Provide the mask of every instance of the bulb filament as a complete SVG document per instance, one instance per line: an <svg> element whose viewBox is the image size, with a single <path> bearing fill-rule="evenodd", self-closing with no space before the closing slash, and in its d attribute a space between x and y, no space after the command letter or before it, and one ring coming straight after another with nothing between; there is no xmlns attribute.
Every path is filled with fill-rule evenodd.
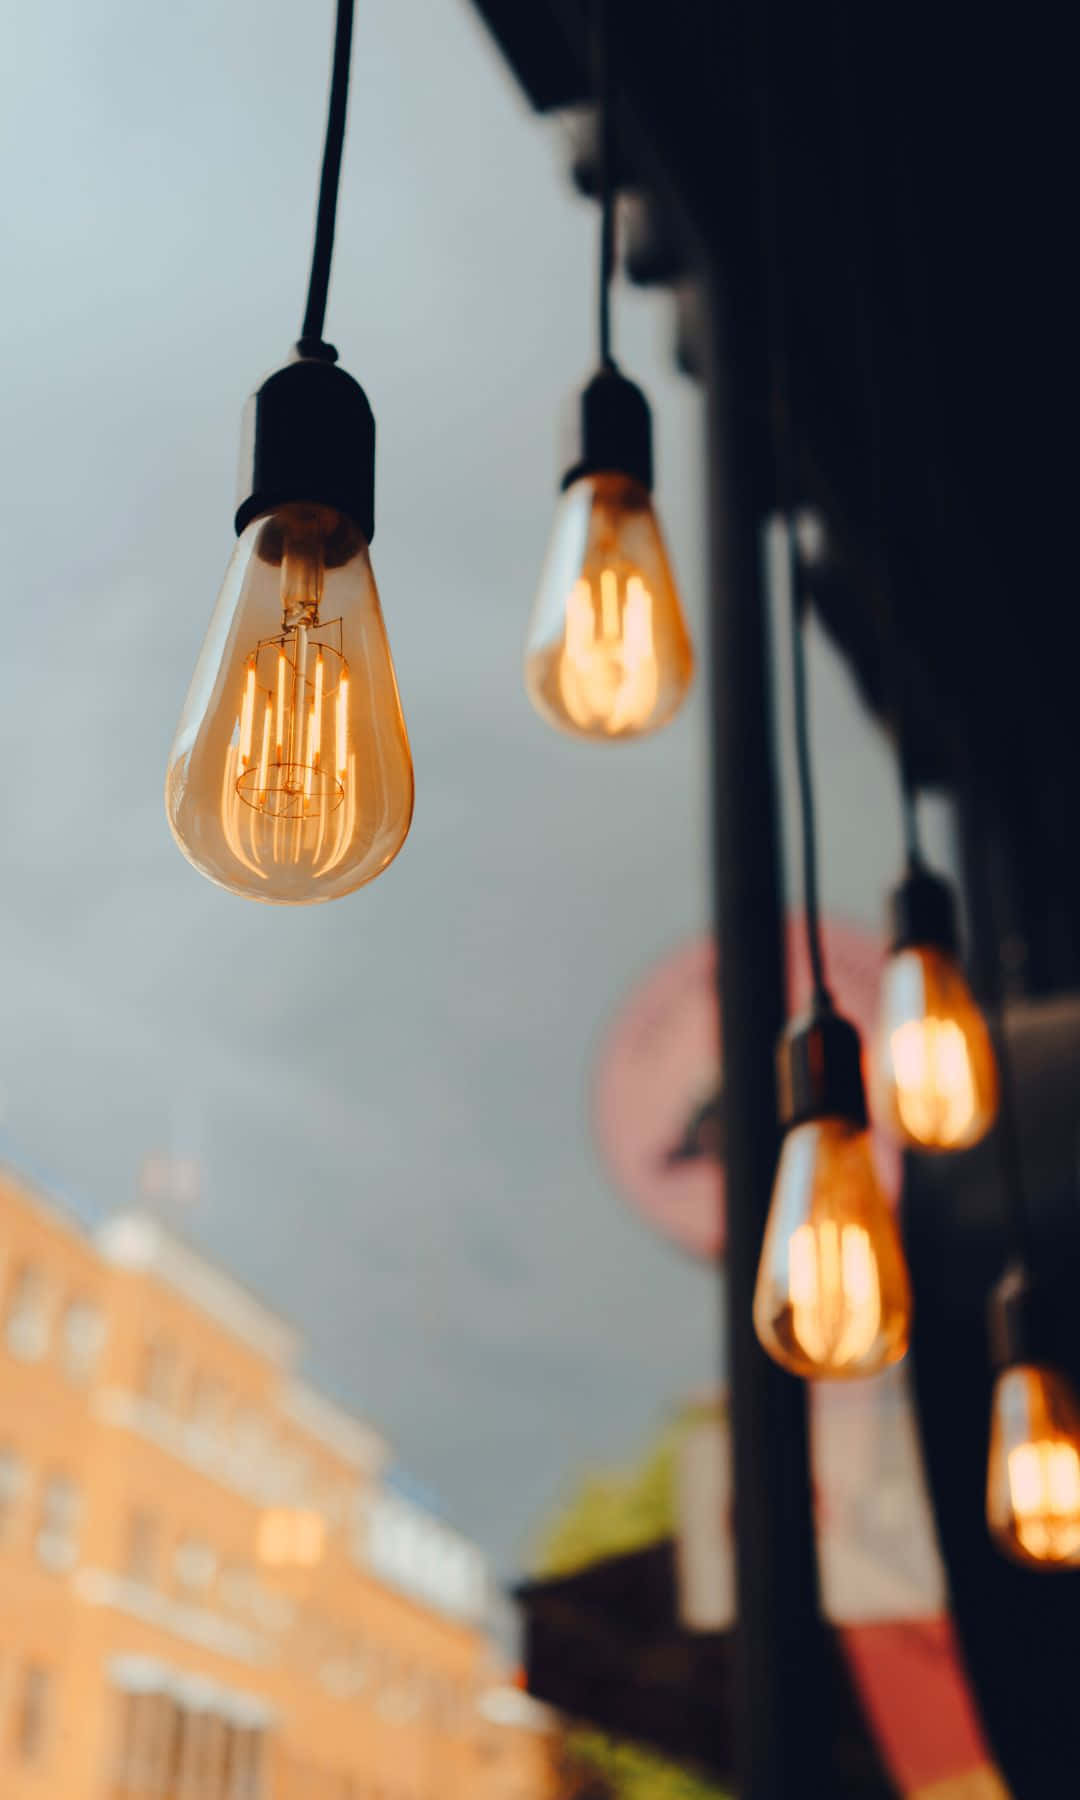
<svg viewBox="0 0 1080 1800"><path fill-rule="evenodd" d="M952 1020L930 1016L906 1022L889 1034L895 1082L896 1108L902 1125L912 1137L923 1143L949 1145L965 1139L979 1106L968 1046L960 1026Z"/></svg>
<svg viewBox="0 0 1080 1800"><path fill-rule="evenodd" d="M1057 1439L1044 1439L1014 1447L1008 1454L1008 1483L1018 1542L1035 1560L1057 1561L1075 1558L1080 1550L1080 1456L1071 1441Z"/></svg>
<svg viewBox="0 0 1080 1800"><path fill-rule="evenodd" d="M226 747L222 787L222 824L230 850L251 872L267 877L266 865L308 864L314 874L325 875L339 864L352 838L356 821L355 756L350 747L350 677L343 647L341 618L322 624L318 618L323 585L321 558L307 548L286 548L281 567L282 629L276 636L259 641L246 659L233 735ZM333 762L329 767L324 745L333 746Z"/></svg>
<svg viewBox="0 0 1080 1800"><path fill-rule="evenodd" d="M659 685L659 667L653 632L653 596L639 575L631 575L622 582L614 568L603 568L596 587L586 578L576 581L566 601L564 646L559 671L560 690L568 713L579 727L601 727L609 736L643 726L655 708Z"/></svg>
<svg viewBox="0 0 1080 1800"><path fill-rule="evenodd" d="M237 741L228 748L236 763L235 788L241 802L275 819L313 819L340 806L344 800L349 728L348 699L349 689L348 666L338 648L300 624L282 637L259 644L246 666ZM325 769L322 748L324 736L332 733L336 746L336 770ZM254 720L259 709L263 720L258 758L253 755ZM259 679L266 664L274 684Z"/></svg>
<svg viewBox="0 0 1080 1800"><path fill-rule="evenodd" d="M792 1313L792 1331L806 1356L825 1370L842 1368L868 1354L882 1325L881 1293L877 1264L869 1234L861 1225L826 1219L817 1224L803 1224L793 1233L789 1248L789 1288Z"/></svg>

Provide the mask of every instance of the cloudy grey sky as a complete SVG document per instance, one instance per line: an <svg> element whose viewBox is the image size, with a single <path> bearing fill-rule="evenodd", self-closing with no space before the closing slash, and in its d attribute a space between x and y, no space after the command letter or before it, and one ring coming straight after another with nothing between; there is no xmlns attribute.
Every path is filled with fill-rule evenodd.
<svg viewBox="0 0 1080 1800"><path fill-rule="evenodd" d="M713 1378L718 1328L713 1278L649 1235L609 1186L587 1132L587 1086L598 1036L637 976L707 922L703 690L659 739L613 752L556 738L531 714L520 687L521 640L554 504L558 408L589 368L595 218L566 182L555 128L531 117L466 0L358 0L353 96L327 332L370 395L380 427L375 562L414 750L418 801L410 842L385 877L349 900L297 911L259 907L213 888L181 860L161 806L165 755L229 553L240 414L246 393L288 354L302 307L328 71L331 0L193 0L165 9L134 0L15 0L4 143L3 707L0 1084L5 1152L95 1214L130 1201L141 1156L168 1146L202 1158L205 1192L186 1229L304 1329L313 1372L383 1429L453 1518L512 1570L553 1496L582 1463L633 1455L677 1398ZM814 656L829 903L872 923L898 844L885 754L860 725L841 670ZM655 404L661 512L693 625L701 634L704 538L699 395L671 369L667 301L627 291L618 298L618 351Z"/></svg>

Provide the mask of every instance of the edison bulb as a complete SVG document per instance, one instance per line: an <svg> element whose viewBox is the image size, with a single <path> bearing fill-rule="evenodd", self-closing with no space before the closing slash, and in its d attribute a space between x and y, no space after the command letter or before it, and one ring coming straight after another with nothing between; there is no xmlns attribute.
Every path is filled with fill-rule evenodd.
<svg viewBox="0 0 1080 1800"><path fill-rule="evenodd" d="M885 969L873 1066L875 1111L900 1139L915 1148L932 1151L958 1150L977 1143L996 1119L999 1080L988 1028L955 958L947 950L928 944L900 948L889 960Z"/></svg>
<svg viewBox="0 0 1080 1800"><path fill-rule="evenodd" d="M204 875L239 895L282 904L305 904L345 895L377 876L399 852L409 829L413 806L413 769L395 674L364 533L348 517L329 506L290 502L249 521L238 540L193 678L169 760L165 794L169 824L184 854Z"/></svg>
<svg viewBox="0 0 1080 1800"><path fill-rule="evenodd" d="M989 1530L1002 1549L1021 1562L1046 1567L1080 1565L1080 1407L1067 1377L1055 1368L1030 1363L1008 1366L998 1374L993 1391L986 1505Z"/></svg>
<svg viewBox="0 0 1080 1800"><path fill-rule="evenodd" d="M630 475L613 473L586 473L570 483L561 498L527 640L525 682L535 708L547 721L575 735L604 740L627 738L654 731L667 722L679 708L693 677L693 653L673 576L647 486Z"/></svg>
<svg viewBox="0 0 1080 1800"><path fill-rule="evenodd" d="M895 1219L875 1174L867 1129L844 1118L819 1117L795 1125L783 1139L754 1295L753 1314L757 1337L775 1361L802 1377L862 1377L876 1372L903 1357L908 1344L912 1293Z"/></svg>

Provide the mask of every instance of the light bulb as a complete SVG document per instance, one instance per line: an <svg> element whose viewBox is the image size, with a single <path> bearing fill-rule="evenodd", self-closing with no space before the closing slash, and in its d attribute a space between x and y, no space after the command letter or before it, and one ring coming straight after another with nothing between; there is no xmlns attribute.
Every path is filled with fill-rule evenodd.
<svg viewBox="0 0 1080 1800"><path fill-rule="evenodd" d="M957 961L954 911L948 887L923 870L912 873L892 897L896 926L893 949L884 973L873 1061L874 1111L902 1142L925 1151L950 1151L968 1147L979 1141L992 1126L998 1107L997 1069L988 1029Z"/></svg>
<svg viewBox="0 0 1080 1800"><path fill-rule="evenodd" d="M1037 1364L1018 1364L1003 1369L996 1378L993 1392L986 1506L989 1531L1002 1549L1019 1561L1046 1567L1080 1565L1080 1405L1065 1374L1054 1368Z"/></svg>
<svg viewBox="0 0 1080 1800"><path fill-rule="evenodd" d="M370 427L370 453L357 471L349 466L350 431L371 412L356 383L330 365L298 363L272 377L258 395L253 492L238 514L239 537L185 704L168 764L165 796L169 823L184 854L202 873L237 894L274 903L304 904L345 895L378 875L396 855L408 833L413 807L413 771L398 689L368 551L374 426ZM283 491L332 495L346 504L277 498ZM274 383L304 370L299 386L265 400ZM321 427L329 436L320 461L314 457L310 432ZM346 457L344 478L333 458L334 449Z"/></svg>
<svg viewBox="0 0 1080 1800"><path fill-rule="evenodd" d="M776 1362L808 1379L870 1376L902 1357L908 1345L911 1311L910 1283L896 1223L875 1171L865 1117L857 1032L830 1012L795 1028L782 1043L780 1057L782 1115L788 1127L782 1144L756 1282L752 1316L759 1341Z"/></svg>
<svg viewBox="0 0 1080 1800"><path fill-rule="evenodd" d="M651 500L651 456L648 408L638 389L610 370L596 377L582 396L580 453L565 478L527 639L525 673L527 690L536 709L548 722L577 735L602 740L628 738L657 730L677 712L693 677L693 653L674 579Z"/></svg>

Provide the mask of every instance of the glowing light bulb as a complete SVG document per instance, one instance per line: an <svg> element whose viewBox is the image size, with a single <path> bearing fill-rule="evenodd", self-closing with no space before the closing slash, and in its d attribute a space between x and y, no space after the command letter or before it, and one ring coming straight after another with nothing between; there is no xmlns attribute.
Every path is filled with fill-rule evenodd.
<svg viewBox="0 0 1080 1800"><path fill-rule="evenodd" d="M781 1150L755 1287L753 1318L759 1341L777 1363L806 1378L867 1377L899 1359L907 1350L911 1312L910 1282L895 1220L875 1172L867 1129L859 1060L859 1039L853 1027L830 1012L793 1028L780 1050L781 1110L788 1127Z"/></svg>
<svg viewBox="0 0 1080 1800"><path fill-rule="evenodd" d="M911 1303L906 1267L895 1222L874 1170L867 1132L846 1120L829 1118L806 1121L789 1131L782 1146L754 1297L754 1323L760 1341L778 1363L807 1378L869 1375L902 1357L908 1345Z"/></svg>
<svg viewBox="0 0 1080 1800"><path fill-rule="evenodd" d="M1055 1368L1034 1364L1016 1364L999 1372L993 1391L986 1502L989 1531L1002 1549L1019 1561L1044 1567L1080 1565L1080 1405L1066 1376Z"/></svg>
<svg viewBox="0 0 1080 1800"><path fill-rule="evenodd" d="M931 1152L967 1148L980 1140L992 1126L998 1107L998 1077L989 1032L956 959L955 926L951 896L945 885L923 871L912 874L892 898L899 927L884 974L873 1060L873 1095L876 1115L907 1145Z"/></svg>
<svg viewBox="0 0 1080 1800"><path fill-rule="evenodd" d="M525 673L527 691L536 709L548 722L577 735L603 740L633 737L658 729L677 712L693 677L693 653L673 576L651 501L651 459L648 408L638 389L620 376L607 370L590 382L582 397L580 454L566 476L527 639Z"/></svg>
<svg viewBox="0 0 1080 1800"><path fill-rule="evenodd" d="M373 517L374 422L361 388L332 364L300 360L270 378L256 397L251 492L237 515L238 540L191 685L169 759L165 800L170 827L185 855L203 874L237 894L280 904L305 904L346 895L383 871L405 842L414 806L412 762L368 547ZM283 493L327 496L309 501L280 500Z"/></svg>

